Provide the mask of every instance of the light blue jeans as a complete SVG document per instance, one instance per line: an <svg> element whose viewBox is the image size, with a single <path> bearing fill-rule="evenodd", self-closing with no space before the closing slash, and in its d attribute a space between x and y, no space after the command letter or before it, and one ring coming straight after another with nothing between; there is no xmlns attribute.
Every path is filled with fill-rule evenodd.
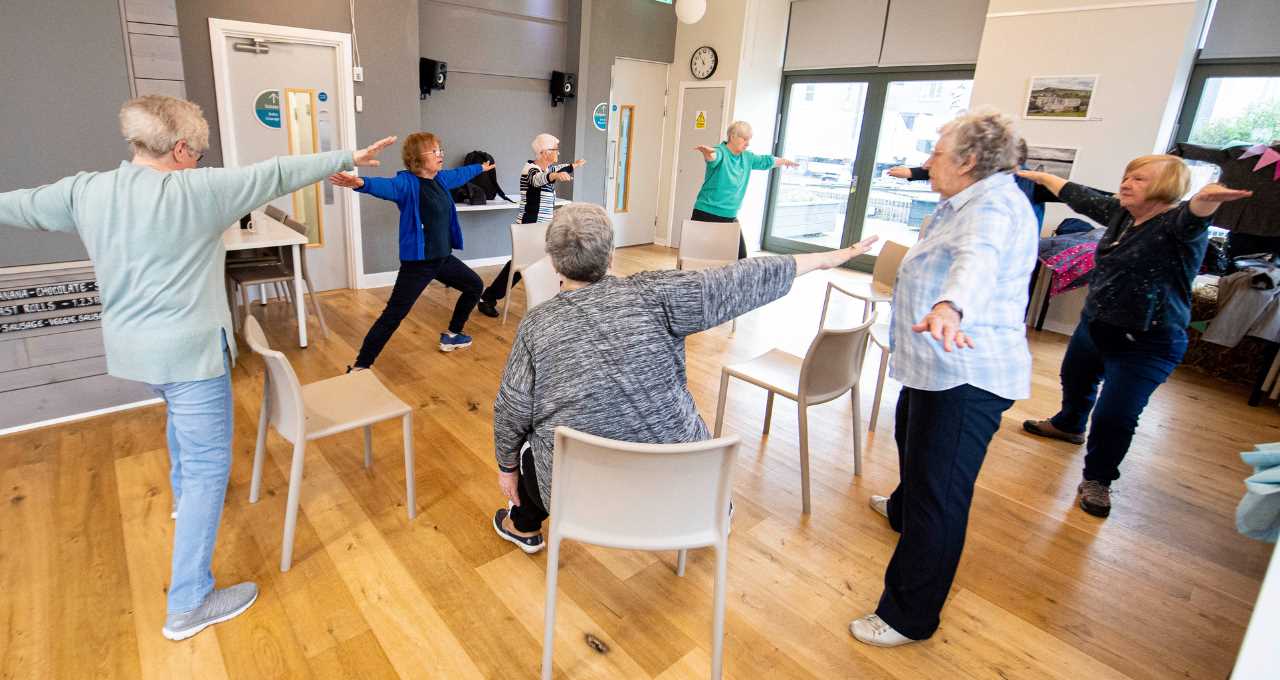
<svg viewBox="0 0 1280 680"><path fill-rule="evenodd" d="M223 337L224 375L212 379L151 385L152 389L167 402L167 435L171 466L170 479L177 512L167 610L170 614L187 612L201 605L214 587L211 563L230 473L233 418L229 350Z"/></svg>

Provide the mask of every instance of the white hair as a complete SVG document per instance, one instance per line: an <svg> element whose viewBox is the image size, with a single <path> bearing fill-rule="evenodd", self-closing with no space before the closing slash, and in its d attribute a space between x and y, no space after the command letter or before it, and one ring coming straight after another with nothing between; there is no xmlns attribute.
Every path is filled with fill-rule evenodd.
<svg viewBox="0 0 1280 680"><path fill-rule="evenodd" d="M1018 166L1020 137L1011 119L994 109L988 108L961 116L945 124L941 130L942 135L952 135L953 145L952 153L955 159L962 163L969 157L973 157L975 164L971 174L975 180L980 180L997 172L1012 170Z"/></svg>
<svg viewBox="0 0 1280 680"><path fill-rule="evenodd" d="M159 157L168 154L180 141L185 140L194 152L204 152L209 146L209 127L198 105L185 100L159 95L147 95L127 101L119 111L120 131L136 153L140 153L153 157Z"/></svg>
<svg viewBox="0 0 1280 680"><path fill-rule="evenodd" d="M736 137L744 138L749 137L753 134L752 126L746 121L739 120L731 123L727 129L726 138L729 139Z"/></svg>
<svg viewBox="0 0 1280 680"><path fill-rule="evenodd" d="M559 143L559 139L548 133L541 133L534 138L531 146L536 155L557 147Z"/></svg>
<svg viewBox="0 0 1280 680"><path fill-rule="evenodd" d="M602 207L588 203L576 202L557 210L547 231L545 248L556 271L570 280L593 283L603 278L607 273L613 250L613 228L608 215Z"/></svg>

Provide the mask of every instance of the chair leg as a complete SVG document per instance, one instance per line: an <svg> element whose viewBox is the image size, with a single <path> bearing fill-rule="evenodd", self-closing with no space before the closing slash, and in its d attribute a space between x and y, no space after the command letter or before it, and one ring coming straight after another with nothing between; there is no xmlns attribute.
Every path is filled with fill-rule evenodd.
<svg viewBox="0 0 1280 680"><path fill-rule="evenodd" d="M512 283L516 270L514 266L509 269L507 285L503 308L502 325L506 325L510 305L512 290Z"/></svg>
<svg viewBox="0 0 1280 680"><path fill-rule="evenodd" d="M251 314L251 310L249 298L249 285L241 285L240 289L243 307L242 311L245 317L247 317ZM243 318L241 321L242 328L244 324Z"/></svg>
<svg viewBox="0 0 1280 680"><path fill-rule="evenodd" d="M416 515L416 503L413 435L412 414L411 412L404 415L402 419L403 425L406 481L406 501L408 517L411 521Z"/></svg>
<svg viewBox="0 0 1280 680"><path fill-rule="evenodd" d="M282 542L281 571L286 572L290 569L295 535L297 514L300 497L300 488L303 476L303 466L306 442L300 432L298 440L294 447L291 469Z"/></svg>
<svg viewBox="0 0 1280 680"><path fill-rule="evenodd" d="M266 288L266 284L258 284L258 290L259 300L260 306L267 306Z"/></svg>
<svg viewBox="0 0 1280 680"><path fill-rule="evenodd" d="M798 410L801 482L802 490L802 510L804 514L809 514L811 510L810 493L809 449L808 434L807 408L801 401L797 406Z"/></svg>
<svg viewBox="0 0 1280 680"><path fill-rule="evenodd" d="M731 327L730 336L732 337L736 335L737 319L736 317L731 320Z"/></svg>
<svg viewBox="0 0 1280 680"><path fill-rule="evenodd" d="M730 376L728 372L722 369L714 430L714 436L719 437L721 436L727 397L727 393Z"/></svg>
<svg viewBox="0 0 1280 680"><path fill-rule="evenodd" d="M860 398L860 386L856 383L851 390L852 420L852 431L854 443L854 471L855 475L862 475L862 457L863 441L861 429Z"/></svg>
<svg viewBox="0 0 1280 680"><path fill-rule="evenodd" d="M555 620L556 610L556 592L558 569L559 537L558 535L549 540L547 560L546 595L544 626L544 633L541 680L552 680Z"/></svg>
<svg viewBox="0 0 1280 680"><path fill-rule="evenodd" d="M883 386L887 372L887 368L889 359L889 353L887 348L881 348L881 356L877 381L873 401L873 406L869 421L868 432L872 434L875 430L881 403Z"/></svg>
<svg viewBox="0 0 1280 680"><path fill-rule="evenodd" d="M233 328L233 333L240 333L240 328L238 312L235 300L235 284L230 278L226 278L225 283L225 289L228 305L232 320Z"/></svg>
<svg viewBox="0 0 1280 680"><path fill-rule="evenodd" d="M366 469L372 468L372 432L371 425L367 425L363 428L364 440L364 465Z"/></svg>
<svg viewBox="0 0 1280 680"><path fill-rule="evenodd" d="M769 434L771 426L771 420L774 403L775 392L769 390L766 403L766 409L762 434L766 435Z"/></svg>
<svg viewBox="0 0 1280 680"><path fill-rule="evenodd" d="M307 288L307 292L313 311L317 318L322 334L327 337L328 333L327 327L323 313L315 294L314 289L309 277L303 278Z"/></svg>
<svg viewBox="0 0 1280 680"><path fill-rule="evenodd" d="M713 607L712 654L710 679L718 680L722 677L723 655L723 644L726 602L727 556L728 547L727 542L716 546L716 571Z"/></svg>
<svg viewBox="0 0 1280 680"><path fill-rule="evenodd" d="M252 472L250 495L249 500L251 504L259 501L263 461L265 455L265 449L269 420L270 379L268 374L264 381L263 397L260 412L257 437Z"/></svg>
<svg viewBox="0 0 1280 680"><path fill-rule="evenodd" d="M683 577L685 574L687 558L687 550L678 550L676 572L678 577Z"/></svg>

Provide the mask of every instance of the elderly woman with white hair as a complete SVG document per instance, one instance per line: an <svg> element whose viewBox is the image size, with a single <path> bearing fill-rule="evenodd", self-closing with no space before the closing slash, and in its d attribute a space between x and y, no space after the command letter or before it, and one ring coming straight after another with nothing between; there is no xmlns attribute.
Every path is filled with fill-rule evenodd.
<svg viewBox="0 0 1280 680"><path fill-rule="evenodd" d="M559 152L559 140L551 134L543 133L536 136L531 144L536 159L527 161L521 173L519 213L518 224L549 223L554 213L557 183L571 182L574 170L587 162L582 158L570 163L557 163ZM506 296L511 264L509 259L495 279L482 294L478 309L487 316L498 317L496 302ZM511 281L511 286L521 281L520 273L516 272Z"/></svg>
<svg viewBox="0 0 1280 680"><path fill-rule="evenodd" d="M744 121L735 121L727 129L727 140L714 147L699 145L694 148L703 155L706 164L703 183L699 191L690 219L705 222L733 222L744 199L752 170L767 170L778 167L797 167L797 163L787 159L765 154L756 154L747 150L753 134L750 124ZM740 235L739 260L747 256L745 241Z"/></svg>
<svg viewBox="0 0 1280 680"><path fill-rule="evenodd" d="M787 294L796 277L812 270L836 267L868 250L875 237L841 250L811 254L754 258L713 270L646 272L623 278L608 275L613 253L613 228L603 207L576 203L558 210L548 230L546 250L564 282L559 295L529 311L517 330L494 407L494 433L499 485L512 506L497 510L492 523L498 535L531 554L545 547L540 529L549 512L554 429L560 425L616 440L645 443L682 443L711 438L686 385L684 343L687 336L718 325Z"/></svg>
<svg viewBox="0 0 1280 680"><path fill-rule="evenodd" d="M133 149L133 159L108 172L82 172L45 186L0 194L0 226L78 233L93 261L103 304L102 329L109 375L147 383L167 404L167 434L176 520L164 637L174 640L189 638L210 625L238 616L257 599L257 586L248 582L215 591L211 561L230 471L233 424L230 367L236 353L224 288L222 232L238 218L273 199L319 181L335 171L378 164L374 157L396 138L387 137L362 150L279 157L241 168L195 168L208 147L209 128L197 104L154 94L126 102L119 113L122 133Z"/></svg>
<svg viewBox="0 0 1280 680"><path fill-rule="evenodd" d="M975 482L1002 415L1015 400L1029 397L1031 361L1023 320L1029 279L1037 254L1037 223L1032 208L1010 172L1017 164L1019 138L1010 119L993 111L965 115L947 124L925 167L941 202L902 263L894 290L890 333L892 376L902 384L894 423L901 481L890 497L872 496L869 503L901 534L886 572L884 589L876 612L850 623L851 634L864 643L889 647L929 638L935 632L962 553Z"/></svg>

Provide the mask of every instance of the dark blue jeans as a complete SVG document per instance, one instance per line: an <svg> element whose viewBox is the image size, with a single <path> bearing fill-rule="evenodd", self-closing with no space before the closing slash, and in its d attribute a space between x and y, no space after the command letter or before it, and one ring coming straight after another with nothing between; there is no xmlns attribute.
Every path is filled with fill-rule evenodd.
<svg viewBox="0 0 1280 680"><path fill-rule="evenodd" d="M393 287L386 306L365 337L355 363L357 367L370 368L387 342L432 280L437 280L447 286L461 291L448 327L450 333L462 333L469 316L479 300L483 289L483 283L479 276L464 263L452 254L443 258L420 261L402 261Z"/></svg>
<svg viewBox="0 0 1280 680"><path fill-rule="evenodd" d="M1187 336L1183 328L1160 328L1142 332L1130 331L1083 316L1069 343L1061 368L1062 408L1051 420L1054 427L1069 433L1083 433L1092 412L1086 450L1083 478L1108 484L1120 477L1119 467L1129 448L1141 414L1154 390L1164 382L1180 362L1187 348Z"/></svg>
<svg viewBox="0 0 1280 680"><path fill-rule="evenodd" d="M926 639L935 632L963 550L973 490L989 444L1000 423L1001 416L1014 402L970 385L963 385L943 391L926 391L903 387L896 408L895 435L899 455L900 483L888 500L888 522L901 536L885 573L885 586L876 614L902 635L917 640Z"/></svg>

